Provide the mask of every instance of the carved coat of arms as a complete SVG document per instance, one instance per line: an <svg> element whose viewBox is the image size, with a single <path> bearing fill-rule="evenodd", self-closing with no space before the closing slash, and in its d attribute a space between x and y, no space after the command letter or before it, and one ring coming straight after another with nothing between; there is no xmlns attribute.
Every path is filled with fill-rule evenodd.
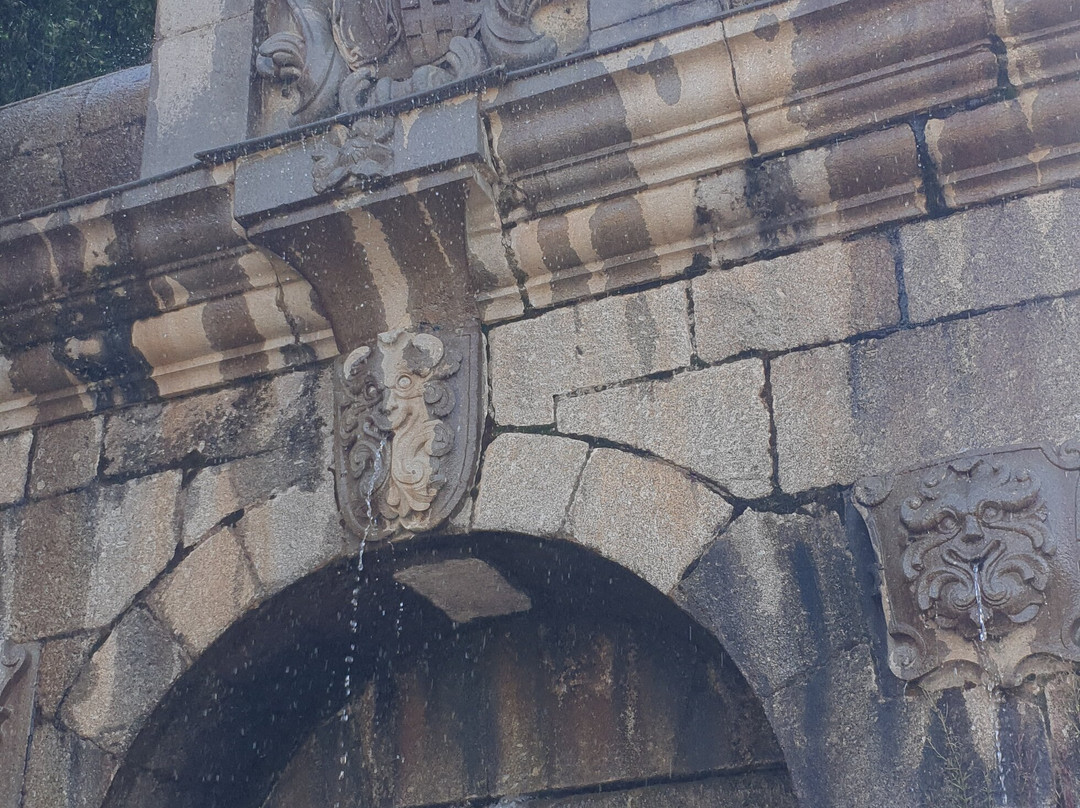
<svg viewBox="0 0 1080 808"><path fill-rule="evenodd" d="M1032 446L971 453L895 475L865 479L856 484L856 501L868 525L881 567L881 587L888 625L891 669L901 678L912 680L948 665L959 675L961 668L974 668L1004 683L1015 682L1040 655L1080 661L1080 557L1076 545L1080 451L1071 443L1059 448Z"/></svg>
<svg viewBox="0 0 1080 808"><path fill-rule="evenodd" d="M532 30L531 20L542 0L280 0L288 9L288 22L259 45L256 66L259 74L283 83L286 92L298 97L293 124L306 123L341 111L348 112L465 78L497 63L513 69L552 58L557 50L553 40Z"/></svg>
<svg viewBox="0 0 1080 808"><path fill-rule="evenodd" d="M339 505L347 527L365 540L393 538L431 530L452 513L472 484L477 464L479 439L484 417L481 338L477 329L465 329L449 333L422 330L389 332L380 336L375 346L362 346L344 357L337 365L335 396L336 436L336 477Z"/></svg>

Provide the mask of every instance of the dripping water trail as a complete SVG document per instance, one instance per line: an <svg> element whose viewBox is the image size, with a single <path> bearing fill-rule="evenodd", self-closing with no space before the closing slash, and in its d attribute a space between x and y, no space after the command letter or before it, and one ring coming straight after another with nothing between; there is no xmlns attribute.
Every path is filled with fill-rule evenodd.
<svg viewBox="0 0 1080 808"><path fill-rule="evenodd" d="M356 562L353 568L354 574L349 603L349 642L348 651L344 659L345 671L343 684L344 702L340 713L341 729L339 735L339 767L336 789L337 795L333 808L342 808L342 792L346 775L350 743L348 721L359 638L359 607L364 567L364 554L367 542L373 530L375 514L374 497L375 489L383 468L383 461L388 442L387 437L382 437L372 460L370 483L364 495L364 501L366 521L360 541Z"/></svg>
<svg viewBox="0 0 1080 808"><path fill-rule="evenodd" d="M986 642L987 638L986 616L980 579L981 565L977 562L972 565L972 570L977 622L979 626L979 642Z"/></svg>
<svg viewBox="0 0 1080 808"><path fill-rule="evenodd" d="M994 748L998 782L1000 793L1000 807L1007 808L1009 803L1006 782L1003 754L1000 733L1001 716L1003 700L999 696L994 727ZM977 561L972 564L972 574L976 613L976 618L979 628L978 638L980 643L984 643L988 640L987 623L987 617L981 581L981 563ZM997 690L995 686L988 682L987 689L992 697ZM980 647L980 657L982 651Z"/></svg>

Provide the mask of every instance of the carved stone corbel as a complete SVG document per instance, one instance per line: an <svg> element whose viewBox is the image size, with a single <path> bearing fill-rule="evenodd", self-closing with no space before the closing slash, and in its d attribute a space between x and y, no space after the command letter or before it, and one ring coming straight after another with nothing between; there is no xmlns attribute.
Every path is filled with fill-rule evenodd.
<svg viewBox="0 0 1080 808"><path fill-rule="evenodd" d="M335 375L335 471L339 507L347 527L365 540L401 537L434 529L455 510L474 480L484 413L482 390L484 382L482 341L478 328L443 331L432 329L397 330L380 335L375 345L356 348L337 363Z"/></svg>
<svg viewBox="0 0 1080 808"><path fill-rule="evenodd" d="M1027 446L972 452L907 471L861 480L854 489L857 506L865 518L881 569L881 587L887 622L890 668L904 680L989 680L996 684L1013 685L1035 669L1058 664L1055 660L1080 661L1080 555L1077 548L1077 515L1080 444L1068 443L1060 447Z"/></svg>
<svg viewBox="0 0 1080 808"><path fill-rule="evenodd" d="M27 751L32 725L33 705L40 651L37 644L16 644L4 639L0 644L0 804L14 806L19 804L25 770Z"/></svg>

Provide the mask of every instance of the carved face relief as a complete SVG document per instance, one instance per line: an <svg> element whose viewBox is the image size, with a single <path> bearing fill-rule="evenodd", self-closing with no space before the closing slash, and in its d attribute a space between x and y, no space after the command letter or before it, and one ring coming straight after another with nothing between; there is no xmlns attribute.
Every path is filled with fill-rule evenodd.
<svg viewBox="0 0 1080 808"><path fill-rule="evenodd" d="M1001 632L1033 619L1040 609L1049 575L1048 557L1054 554L1054 540L1046 528L1047 508L1040 491L1041 483L1027 469L1013 470L1009 465L986 458L966 458L934 468L921 479L917 495L900 504L900 520L909 532L903 555L904 574L911 582L918 607L940 625L968 635L983 634L991 623Z"/></svg>
<svg viewBox="0 0 1080 808"><path fill-rule="evenodd" d="M882 569L882 593L889 625L890 665L900 678L916 679L950 662L957 675L964 666L977 668L1003 681L1014 681L1030 658L1048 654L1071 660L1080 659L1080 571L1076 549L1077 457L1067 448L1028 447L973 453L919 469L858 482L855 498L866 520Z"/></svg>
<svg viewBox="0 0 1080 808"><path fill-rule="evenodd" d="M476 332L445 335L397 330L380 336L374 350L366 346L354 350L339 364L336 396L337 478L339 502L348 527L367 540L428 531L451 513L474 476L483 407L479 397L479 336Z"/></svg>

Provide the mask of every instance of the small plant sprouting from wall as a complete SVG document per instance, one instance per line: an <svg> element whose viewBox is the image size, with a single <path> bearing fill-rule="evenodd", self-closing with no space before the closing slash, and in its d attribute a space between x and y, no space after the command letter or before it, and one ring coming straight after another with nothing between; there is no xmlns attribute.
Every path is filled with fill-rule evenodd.
<svg viewBox="0 0 1080 808"><path fill-rule="evenodd" d="M937 808L992 808L996 806L994 778L976 755L969 734L958 729L970 725L964 710L943 697L931 710L931 719L924 754L924 802ZM950 721L950 713L961 712Z"/></svg>

